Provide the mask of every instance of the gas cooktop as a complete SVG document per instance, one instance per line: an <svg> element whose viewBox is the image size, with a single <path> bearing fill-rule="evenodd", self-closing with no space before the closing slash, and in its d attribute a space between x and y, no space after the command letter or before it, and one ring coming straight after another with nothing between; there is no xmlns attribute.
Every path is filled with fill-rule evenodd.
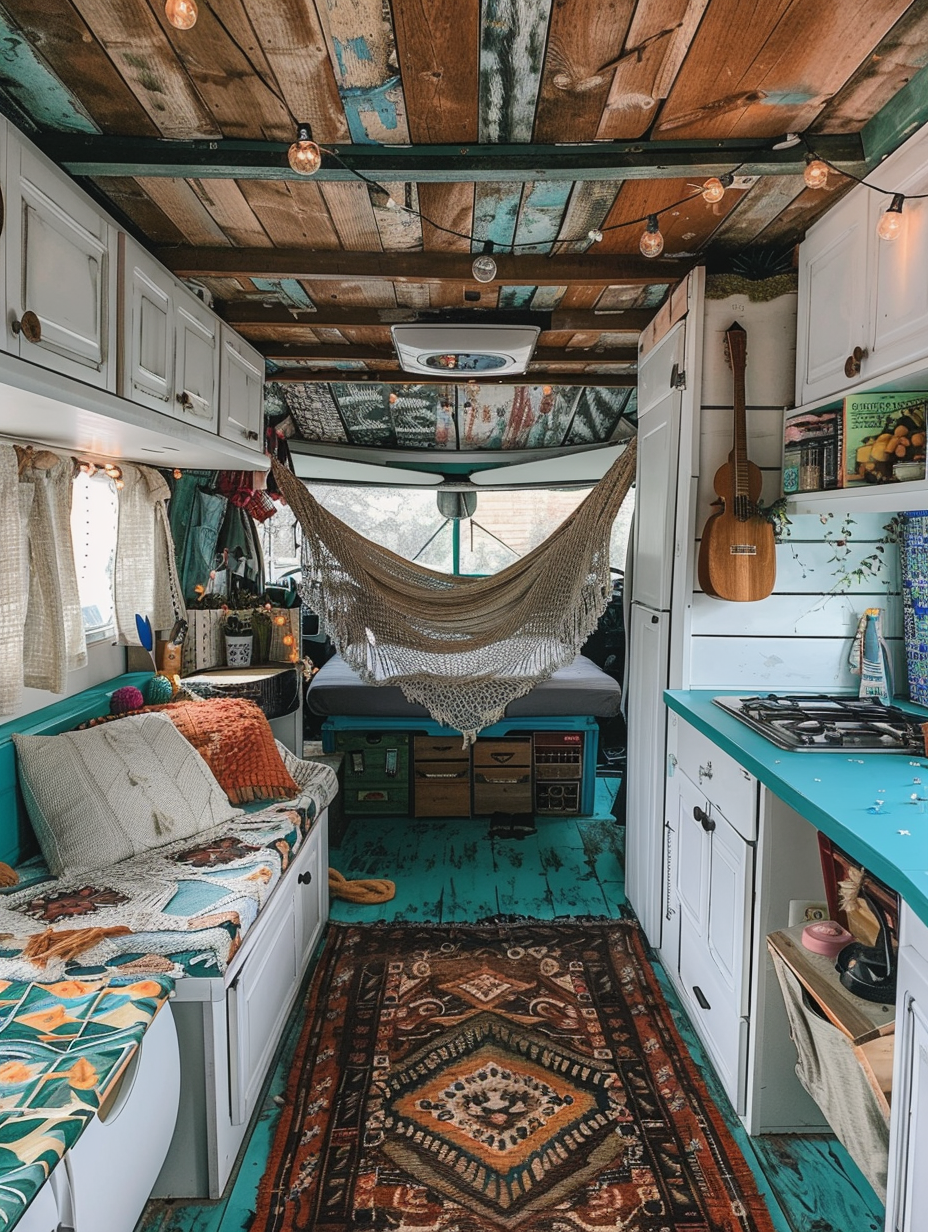
<svg viewBox="0 0 928 1232"><path fill-rule="evenodd" d="M747 697L722 696L713 698L713 702L785 750L816 752L874 751L902 753L924 758L926 751L920 718L874 699L835 695L770 695Z"/></svg>

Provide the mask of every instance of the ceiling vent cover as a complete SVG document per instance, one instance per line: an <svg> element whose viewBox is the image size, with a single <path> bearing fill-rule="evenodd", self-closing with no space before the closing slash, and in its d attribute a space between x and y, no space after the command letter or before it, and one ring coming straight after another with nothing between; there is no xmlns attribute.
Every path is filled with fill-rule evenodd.
<svg viewBox="0 0 928 1232"><path fill-rule="evenodd" d="M468 379L492 378L500 375L525 372L540 332L538 327L507 325L407 324L392 326L392 335L402 370L410 372Z"/></svg>

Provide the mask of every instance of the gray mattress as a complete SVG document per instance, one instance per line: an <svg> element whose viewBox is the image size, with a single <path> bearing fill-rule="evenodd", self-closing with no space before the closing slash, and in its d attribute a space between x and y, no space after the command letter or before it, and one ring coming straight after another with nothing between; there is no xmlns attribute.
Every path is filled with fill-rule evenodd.
<svg viewBox="0 0 928 1232"><path fill-rule="evenodd" d="M611 717L619 713L622 687L590 660L581 655L524 696L513 701L506 710L506 717L585 715ZM307 694L307 704L311 713L324 716L360 716L400 718L428 718L425 707L407 701L397 686L366 686L340 656L336 655L326 663L311 681Z"/></svg>

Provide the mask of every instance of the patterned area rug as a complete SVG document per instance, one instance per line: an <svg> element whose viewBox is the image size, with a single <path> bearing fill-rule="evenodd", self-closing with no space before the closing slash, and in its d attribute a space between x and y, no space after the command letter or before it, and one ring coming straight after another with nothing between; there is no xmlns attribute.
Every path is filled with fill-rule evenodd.
<svg viewBox="0 0 928 1232"><path fill-rule="evenodd" d="M531 923L446 926L333 927L307 1002L307 1017L259 1197L252 1232L337 1232L362 1226L406 1232L596 1232L607 1229L649 1232L772 1232L773 1225L747 1167L682 1043L633 923Z"/></svg>

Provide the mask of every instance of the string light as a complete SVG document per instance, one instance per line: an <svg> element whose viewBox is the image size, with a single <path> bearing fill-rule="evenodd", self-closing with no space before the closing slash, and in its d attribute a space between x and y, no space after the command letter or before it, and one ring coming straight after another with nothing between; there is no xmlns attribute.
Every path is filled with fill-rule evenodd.
<svg viewBox="0 0 928 1232"><path fill-rule="evenodd" d="M721 181L718 177L711 177L704 182L701 195L707 203L712 204L719 202L723 199L725 188Z"/></svg>
<svg viewBox="0 0 928 1232"><path fill-rule="evenodd" d="M319 145L312 139L311 126L307 123L299 123L297 127L297 138L290 146L288 150L288 161L291 168L300 175L309 176L315 174L320 168L322 161L322 155Z"/></svg>
<svg viewBox="0 0 928 1232"><path fill-rule="evenodd" d="M898 237L902 230L903 224L902 211L905 198L902 193L894 193L890 204L882 215L877 227L877 233L880 239L889 241Z"/></svg>
<svg viewBox="0 0 928 1232"><path fill-rule="evenodd" d="M640 239L639 246L642 255L649 258L655 258L663 251L664 239L659 229L658 214L649 214L647 220L647 226Z"/></svg>
<svg viewBox="0 0 928 1232"><path fill-rule="evenodd" d="M815 158L811 155L807 155L803 176L806 186L812 189L821 189L826 186L828 177L828 166L821 159Z"/></svg>
<svg viewBox="0 0 928 1232"><path fill-rule="evenodd" d="M497 265L492 255L494 248L492 241L485 241L483 253L474 260L472 266L472 272L475 279L482 283L490 283L497 275Z"/></svg>
<svg viewBox="0 0 928 1232"><path fill-rule="evenodd" d="M600 229L593 228L588 231L587 235L590 240L595 243L601 242L603 239L603 233Z"/></svg>
<svg viewBox="0 0 928 1232"><path fill-rule="evenodd" d="M165 9L166 18L171 25L180 30L187 30L193 27L197 21L198 11L195 0L166 0Z"/></svg>

